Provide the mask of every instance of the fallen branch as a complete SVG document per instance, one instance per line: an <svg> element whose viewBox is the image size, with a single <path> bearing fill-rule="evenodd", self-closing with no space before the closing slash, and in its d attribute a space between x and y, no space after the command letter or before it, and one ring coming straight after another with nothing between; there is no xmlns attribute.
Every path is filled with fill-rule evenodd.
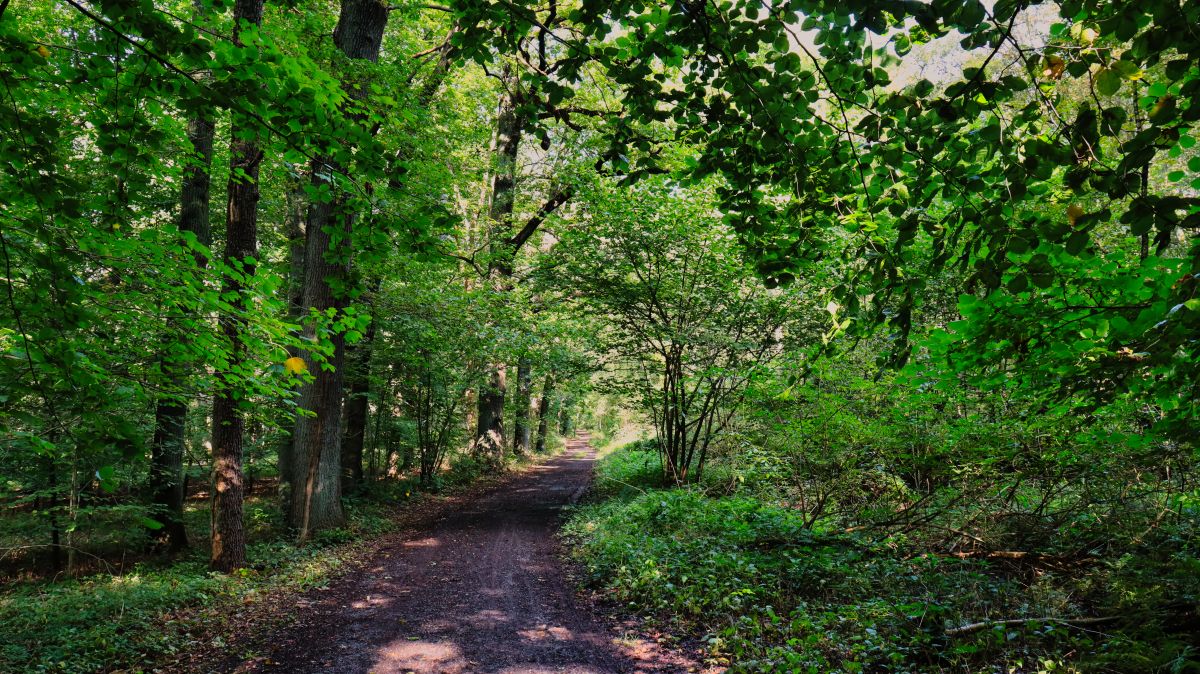
<svg viewBox="0 0 1200 674"><path fill-rule="evenodd" d="M1058 618L1051 617L1007 619L972 623L960 627L947 629L945 632L946 636L960 636L991 628L1013 625L1023 625L1031 622L1040 623L1056 623L1070 625L1089 625L1110 622L1120 619L1121 616L1107 616L1105 617Z"/></svg>

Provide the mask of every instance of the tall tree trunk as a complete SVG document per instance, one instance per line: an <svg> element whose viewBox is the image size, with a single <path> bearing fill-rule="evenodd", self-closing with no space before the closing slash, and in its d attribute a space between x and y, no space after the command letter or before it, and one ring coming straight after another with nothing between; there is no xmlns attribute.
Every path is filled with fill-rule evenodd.
<svg viewBox="0 0 1200 674"><path fill-rule="evenodd" d="M550 401L554 388L553 374L547 374L544 381L538 407L538 427L535 452L543 454L546 450L549 428L549 417Z"/></svg>
<svg viewBox="0 0 1200 674"><path fill-rule="evenodd" d="M348 348L346 360L348 389L345 402L344 432L342 442L343 491L351 491L361 486L363 479L363 452L368 418L372 348L378 322L372 319L360 341ZM380 277L371 282L371 295L366 298L368 308L373 307L382 285Z"/></svg>
<svg viewBox="0 0 1200 674"><path fill-rule="evenodd" d="M347 349L347 379L348 389L344 403L344 430L342 440L343 491L351 491L361 486L363 479L364 447L367 427L371 384L371 362L377 322L373 317L361 340ZM427 108L450 70L452 50L448 39L441 51L436 68L418 89L417 105ZM388 186L393 190L402 190L402 169L396 165L411 154L412 147L403 144L395 156L391 169ZM365 298L367 311L373 316L375 303L382 286L382 278L377 276L371 284L370 294Z"/></svg>
<svg viewBox="0 0 1200 674"><path fill-rule="evenodd" d="M529 422L532 388L532 377L531 364L528 357L523 357L518 360L516 408L514 416L514 452L518 455L528 454L531 448L531 427Z"/></svg>
<svg viewBox="0 0 1200 674"><path fill-rule="evenodd" d="M332 336L334 351L329 367L314 368L314 380L303 388L299 406L315 414L298 418L293 442L291 506L288 520L299 532L299 540L304 541L315 531L342 525L344 521L341 499L341 419L345 353L345 335L339 331ZM349 279L353 215L340 196L333 202L314 203L310 207L307 228L304 305L308 314L313 308L324 314L330 309L340 312L347 304L345 285ZM377 0L343 0L338 22L334 32L334 43L349 59L377 61L388 14L388 8ZM329 182L343 168L326 159L314 159L313 180L318 187ZM360 100L367 95L362 83L347 83L346 88L351 97ZM305 331L311 333L316 327L310 324ZM336 245L332 234L336 229L338 234Z"/></svg>
<svg viewBox="0 0 1200 674"><path fill-rule="evenodd" d="M491 256L489 263L489 278L497 290L506 291L511 283L514 251L506 243L512 225L518 152L523 129L521 117L517 113L516 89L519 83L511 68L506 66L502 80L504 89L499 100L493 156L493 177L489 213ZM503 416L505 399L505 364L499 363L493 367L487 388L480 392L475 447L476 452L499 463L503 456L504 444Z"/></svg>
<svg viewBox="0 0 1200 674"><path fill-rule="evenodd" d="M154 431L151 446L150 482L153 490L151 502L161 510L162 527L155 536L171 554L188 546L186 531L182 518L184 500L183 467L187 406L186 399L179 394L186 380L187 365L167 353L163 358L163 371L169 381L168 386L174 394L161 396L156 400ZM211 246L210 209L210 173L215 126L208 111L201 111L188 121L187 135L196 156L184 169L182 179L180 216L178 226L180 233L190 232L206 248ZM172 321L168 333L168 340L187 339L176 321ZM200 270L207 266L208 260L205 254L195 254L194 259ZM200 19L202 4L197 1L195 12Z"/></svg>
<svg viewBox="0 0 1200 674"><path fill-rule="evenodd" d="M228 368L218 374L219 386L213 405L213 433L212 442L214 481L212 515L212 551L210 563L213 569L227 572L245 566L245 538L243 518L243 492L242 457L244 426L244 410L248 403L243 397L238 373L245 359L244 320L242 316L224 314L220 319L222 329L229 340L231 351ZM259 196L258 174L263 154L257 143L246 139L247 132L236 119L231 130L230 160L231 168L227 200L225 265L234 268L241 266L241 272L225 273L222 284L223 295L238 296L244 291L241 275L248 276L254 274L254 265L247 261L257 254L257 211ZM263 0L236 0L234 8L234 42L241 46L239 31L243 21L256 26L262 25ZM249 311L250 305L240 296L234 302L241 311Z"/></svg>
<svg viewBox="0 0 1200 674"><path fill-rule="evenodd" d="M306 238L305 229L305 205L304 186L305 172L293 176L286 198L285 230L288 242L289 266L287 283L288 315L292 321L299 323L303 304ZM278 473L280 478L279 493L284 512L290 507L291 476L294 437L289 429L281 433L277 450ZM302 354L297 347L288 346L289 357L298 357Z"/></svg>
<svg viewBox="0 0 1200 674"><path fill-rule="evenodd" d="M300 540L306 540L312 531L339 526L344 522L340 485L341 475L340 454L342 389L344 374L345 346L344 334L339 331L332 335L333 354L326 365L312 368L313 380L302 386L299 406L313 415L298 417L293 434L289 523L299 531ZM333 285L348 277L348 259L330 259L337 255L347 256L348 250L334 250L331 231L336 218L334 203L319 202L310 205L307 227L304 297L305 315L314 310L323 315L331 309L340 312L346 305L344 295L335 295ZM327 183L335 168L314 164L312 178L314 186ZM312 321L306 321L304 335L310 339L317 339L317 325ZM338 235L344 239L349 233L344 225ZM309 363L313 362L312 355L307 353L302 356Z"/></svg>

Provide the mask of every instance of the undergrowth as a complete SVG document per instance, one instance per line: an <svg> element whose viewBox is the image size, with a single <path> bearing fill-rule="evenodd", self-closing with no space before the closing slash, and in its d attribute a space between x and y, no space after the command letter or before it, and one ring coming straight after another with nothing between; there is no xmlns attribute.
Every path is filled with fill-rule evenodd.
<svg viewBox="0 0 1200 674"><path fill-rule="evenodd" d="M726 491L720 484L666 490L652 444L640 443L610 454L599 464L592 502L576 509L563 531L590 585L615 602L670 627L706 639L712 658L739 672L958 672L1199 671L1189 639L1168 636L1135 599L1166 589L1179 601L1196 588L1184 569L1157 567L1145 560L1129 569L1015 570L984 561L924 554L906 537L807 526L798 510L774 504L756 492L713 496ZM1036 618L1095 615L1097 602L1127 618L1090 627ZM979 621L1014 617L1031 619L956 634L953 629Z"/></svg>
<svg viewBox="0 0 1200 674"><path fill-rule="evenodd" d="M71 673L148 671L158 664L205 645L224 646L223 635L232 632L225 609L253 604L274 590L302 591L326 585L355 556L358 543L378 536L391 529L396 506L420 497L415 478L371 483L359 497L346 501L347 526L318 533L309 545L295 546L275 503L259 496L246 502L245 519L250 544L247 553L249 567L228 575L207 570L208 504L192 504L184 516L193 546L182 556L173 560L151 557L126 567L124 572L10 583L0 588L0 672L7 674L42 672ZM457 466L446 472L446 486L461 487L482 475L472 466Z"/></svg>

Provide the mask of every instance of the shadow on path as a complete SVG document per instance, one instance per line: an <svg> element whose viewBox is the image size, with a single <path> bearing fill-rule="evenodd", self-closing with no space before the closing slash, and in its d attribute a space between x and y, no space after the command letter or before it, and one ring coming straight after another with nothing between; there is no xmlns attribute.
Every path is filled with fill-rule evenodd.
<svg viewBox="0 0 1200 674"><path fill-rule="evenodd" d="M233 671L320 672L391 674L458 674L462 673L531 674L604 674L697 671L694 661L649 642L616 640L617 633L587 608L579 606L559 563L554 537L562 507L576 500L590 481L595 454L583 437L569 441L567 453L512 477L491 493L463 504L461 508L383 548L359 573L343 578L326 591L301 596L293 610L302 617L300 624L275 637L269 658L243 662Z"/></svg>

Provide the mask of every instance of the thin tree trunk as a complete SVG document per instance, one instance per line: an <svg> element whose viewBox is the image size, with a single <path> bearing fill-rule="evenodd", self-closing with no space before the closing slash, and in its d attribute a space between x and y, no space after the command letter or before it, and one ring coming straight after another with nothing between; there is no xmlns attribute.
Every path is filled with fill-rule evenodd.
<svg viewBox="0 0 1200 674"><path fill-rule="evenodd" d="M535 452L540 454L546 452L549 428L549 419L550 401L554 388L553 374L547 374L544 381L538 407L538 427Z"/></svg>
<svg viewBox="0 0 1200 674"><path fill-rule="evenodd" d="M246 347L243 341L244 317L226 314L219 320L231 347L228 369L218 374L220 386L213 403L213 434L212 441L214 481L212 513L212 551L210 565L215 570L228 572L245 565L245 536L243 518L243 492L242 457L245 420L243 414L248 401L243 398L237 373L246 357ZM236 120L231 131L230 161L231 169L228 190L224 263L231 268L241 267L241 272L225 273L222 284L223 295L238 296L244 291L242 276L251 276L255 267L250 261L257 253L257 210L259 198L258 175L263 153L256 143L245 138L247 132ZM263 0L237 0L234 7L234 42L240 45L239 29L243 21L258 26L262 22ZM249 303L239 296L235 303L241 311L250 311Z"/></svg>
<svg viewBox="0 0 1200 674"><path fill-rule="evenodd" d="M531 427L529 422L532 388L532 377L531 364L529 358L523 357L518 360L517 379L517 393L516 408L514 418L514 452L518 455L528 454L531 448Z"/></svg>
<svg viewBox="0 0 1200 674"><path fill-rule="evenodd" d="M305 230L305 200L303 186L304 174L293 177L287 193L285 223L289 254L289 268L287 284L288 302L288 316L292 321L299 322L303 305L306 239ZM293 436L291 430L283 430L277 450L278 472L280 481L279 494L285 512L290 505L293 469ZM288 346L289 357L300 357L302 352L296 347Z"/></svg>
<svg viewBox="0 0 1200 674"><path fill-rule="evenodd" d="M368 418L372 348L378 322L372 319L360 341L347 349L347 373L348 389L345 402L345 426L342 442L343 491L352 491L361 486L363 479L363 452ZM377 277L371 284L373 293L366 299L368 310L372 308L381 289L381 280Z"/></svg>
<svg viewBox="0 0 1200 674"><path fill-rule="evenodd" d="M153 490L150 502L159 508L162 527L156 534L157 541L164 544L168 553L174 553L188 546L188 542L182 518L184 500L183 473L187 403L179 394L186 380L187 365L168 354L164 354L162 367L172 394L160 396L156 402L154 432L151 444L150 482ZM187 136L197 157L185 166L182 177L179 231L193 234L198 242L207 248L211 246L210 209L210 173L215 126L208 111L201 111L188 121ZM174 341L188 338L178 327L177 321L170 321L167 339ZM195 254L194 259L199 269L207 267L208 260L205 254ZM203 4L197 1L194 8L197 19L202 18ZM169 351L171 345L166 345L165 351Z"/></svg>
<svg viewBox="0 0 1200 674"><path fill-rule="evenodd" d="M568 436L574 431L574 398L569 396L564 400L559 412L559 429L560 435Z"/></svg>
<svg viewBox="0 0 1200 674"><path fill-rule="evenodd" d="M345 522L341 502L341 420L345 351L345 335L339 331L332 336L334 354L328 367L314 368L314 380L303 388L300 405L316 415L299 417L294 434L291 503L288 521L299 530L299 540L304 541L315 531L338 526ZM307 228L304 307L324 313L331 309L339 313L346 307L347 297L343 287L348 281L352 250L350 244L354 214L347 211L344 200L338 197L336 202L313 203L310 207ZM377 61L388 14L388 8L377 0L343 0L338 22L334 32L334 43L349 59ZM325 159L317 158L313 165L313 184L331 183L334 175L342 168ZM351 98L362 99L367 94L363 85L346 83ZM340 230L336 245L331 234L335 228ZM311 335L316 328L310 323L305 331Z"/></svg>

